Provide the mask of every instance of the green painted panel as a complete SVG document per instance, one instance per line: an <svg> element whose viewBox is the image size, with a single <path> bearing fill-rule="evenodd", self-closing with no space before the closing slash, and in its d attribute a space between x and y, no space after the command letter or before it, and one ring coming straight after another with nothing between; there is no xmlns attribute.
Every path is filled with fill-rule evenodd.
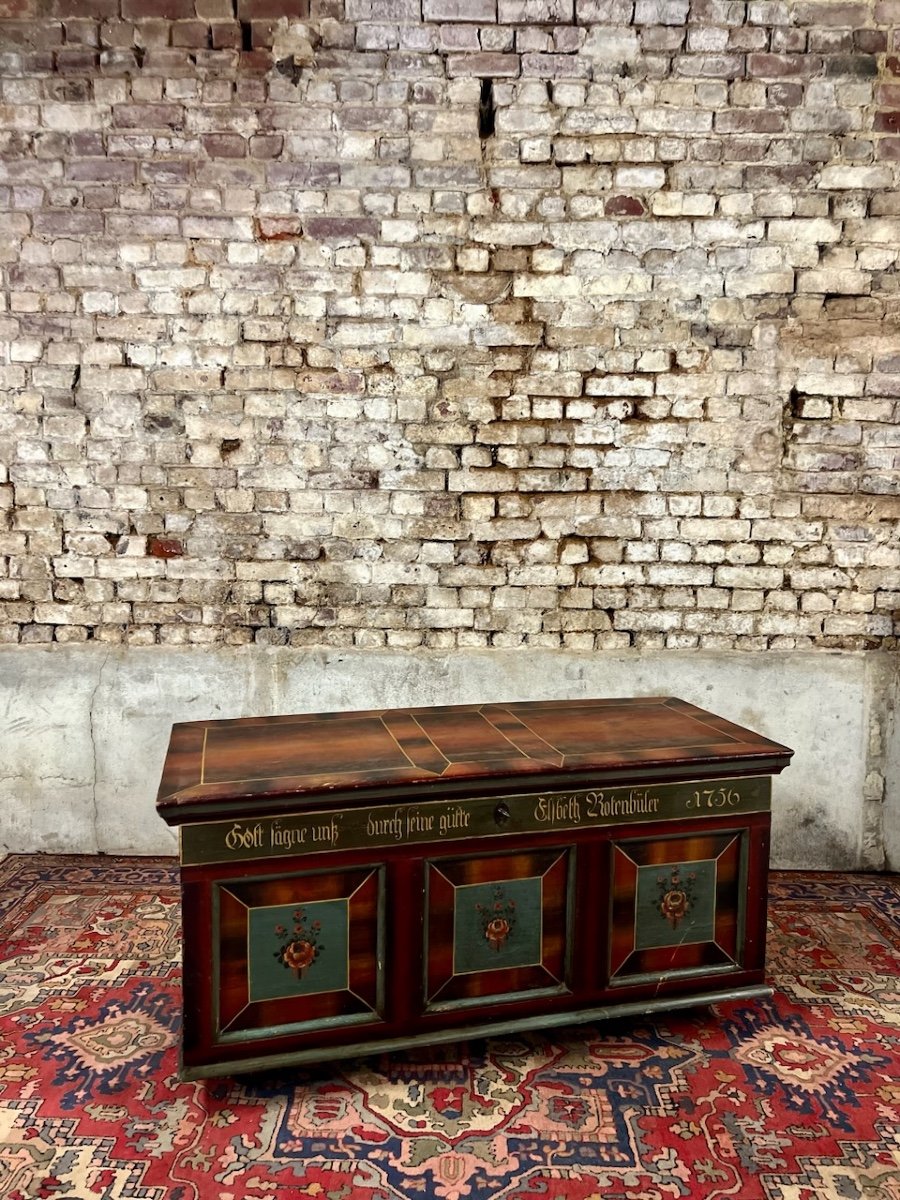
<svg viewBox="0 0 900 1200"><path fill-rule="evenodd" d="M635 950L659 947L706 942L714 940L716 907L716 859L668 863L643 866L638 869L635 908Z"/></svg>
<svg viewBox="0 0 900 1200"><path fill-rule="evenodd" d="M346 990L349 984L348 939L349 904L347 899L331 899L306 903L250 908L248 912L248 965L250 1002Z"/></svg>
<svg viewBox="0 0 900 1200"><path fill-rule="evenodd" d="M454 975L538 964L542 957L542 877L526 878L459 886L454 891Z"/></svg>

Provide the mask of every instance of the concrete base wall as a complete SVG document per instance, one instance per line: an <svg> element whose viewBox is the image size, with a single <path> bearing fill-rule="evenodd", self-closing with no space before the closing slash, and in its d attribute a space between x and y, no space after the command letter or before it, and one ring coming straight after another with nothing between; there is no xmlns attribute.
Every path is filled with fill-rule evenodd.
<svg viewBox="0 0 900 1200"><path fill-rule="evenodd" d="M882 684L881 693L883 697L882 706L885 716L884 740L885 786L882 827L885 863L890 870L900 871L900 666L896 655L894 659L893 670L889 670Z"/></svg>
<svg viewBox="0 0 900 1200"><path fill-rule="evenodd" d="M173 721L321 710L555 698L676 695L792 746L797 751L791 767L775 781L773 865L781 867L837 869L900 869L900 730L894 719L899 656L875 652L786 652L782 653L666 652L609 654L516 650L427 652L293 650L282 648L0 647L0 851L175 853L177 836L156 817L153 800Z"/></svg>

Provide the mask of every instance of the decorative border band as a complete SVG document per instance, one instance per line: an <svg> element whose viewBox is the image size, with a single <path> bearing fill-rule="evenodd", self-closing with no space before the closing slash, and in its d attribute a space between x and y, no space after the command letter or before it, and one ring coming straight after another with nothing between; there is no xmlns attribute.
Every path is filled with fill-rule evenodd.
<svg viewBox="0 0 900 1200"><path fill-rule="evenodd" d="M327 852L398 847L477 838L584 830L645 822L676 821L770 811L771 780L767 775L742 778L533 793L452 800L409 801L366 807L349 807L254 819L251 814L243 818L183 825L180 829L182 866L190 866L298 856Z"/></svg>

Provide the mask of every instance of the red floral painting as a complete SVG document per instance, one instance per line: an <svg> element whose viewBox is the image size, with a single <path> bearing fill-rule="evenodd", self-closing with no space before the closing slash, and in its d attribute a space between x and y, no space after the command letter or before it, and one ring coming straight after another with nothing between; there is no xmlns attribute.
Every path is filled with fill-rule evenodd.
<svg viewBox="0 0 900 1200"><path fill-rule="evenodd" d="M674 930L693 908L693 885L697 876L693 871L682 876L680 865L676 865L668 875L660 875L657 880L660 893L658 908L660 913L671 925Z"/></svg>
<svg viewBox="0 0 900 1200"><path fill-rule="evenodd" d="M502 886L498 885L494 889L493 903L486 905L479 903L474 907L480 916L485 939L497 953L512 936L516 918L516 901L506 898Z"/></svg>
<svg viewBox="0 0 900 1200"><path fill-rule="evenodd" d="M293 912L293 926L291 930L279 923L274 930L275 935L282 943L274 955L284 967L295 972L298 979L313 965L325 948L318 941L321 925L320 920L309 921L304 909L300 908Z"/></svg>

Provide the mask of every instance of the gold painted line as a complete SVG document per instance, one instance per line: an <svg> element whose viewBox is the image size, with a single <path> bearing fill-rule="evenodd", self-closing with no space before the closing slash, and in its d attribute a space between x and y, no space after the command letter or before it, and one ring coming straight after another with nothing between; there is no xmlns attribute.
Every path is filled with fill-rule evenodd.
<svg viewBox="0 0 900 1200"><path fill-rule="evenodd" d="M546 970L544 966L545 950L544 942L545 934L545 909L544 905L545 897L545 891L544 886L545 878L545 874L539 877L539 890L540 894L539 907L540 926L539 933L539 942L541 958L540 963L541 967Z"/></svg>
<svg viewBox="0 0 900 1200"><path fill-rule="evenodd" d="M510 971L534 967L539 967L544 969L542 960L539 959L533 962L519 963L519 962L506 966L500 965L493 967L480 968L470 971L466 971L456 972L451 978L469 977L493 971Z"/></svg>
<svg viewBox="0 0 900 1200"><path fill-rule="evenodd" d="M632 790L640 787L674 789L688 789L705 782L739 784L753 780L765 780L770 777L765 774L736 777L717 776L706 779L664 780L618 784L606 788L572 787L563 791L547 788L524 792L510 792L501 796L464 796L450 800L438 799L419 802L399 796L397 805L384 804L373 806L391 811L408 803L415 803L417 807L429 806L436 807L454 804L469 805L495 803L499 799L520 799L535 800L547 794L562 796L604 790L612 792ZM268 820L282 820L307 816L319 819L352 811L347 807L331 810L281 814L262 818ZM182 827L206 828L218 825L233 825L238 818L238 814L202 822L184 822ZM204 786L217 786L231 783L252 782L272 779L295 778L299 779L313 777L312 776L271 776L245 777L241 779L217 781ZM737 813L744 811L768 811L768 809L748 809L738 808L730 811ZM531 781L529 776L523 776L523 783L527 786ZM659 797L666 800L670 793L666 792ZM374 770L358 774L373 775ZM586 828L591 827L585 824L573 828ZM247 819L246 814L240 814L240 819ZM723 816L727 810L719 810ZM690 810L702 814L699 810ZM762 802L769 798L763 797Z"/></svg>
<svg viewBox="0 0 900 1200"><path fill-rule="evenodd" d="M710 939L699 939L691 942L683 941L679 941L674 943L651 947L645 947L644 951L661 950L677 950L684 947L707 945L711 944Z"/></svg>
<svg viewBox="0 0 900 1200"><path fill-rule="evenodd" d="M712 730L722 737L726 738L727 740L736 744L749 744L747 743L741 743L739 739L725 733L717 728L709 722L699 717L692 716L689 718L696 723Z"/></svg>
<svg viewBox="0 0 900 1200"><path fill-rule="evenodd" d="M349 988L332 988L311 992L305 992L292 995L275 995L262 997L251 1003L261 1003L275 1000L294 1001L301 1001L318 996L327 995L349 991ZM313 1017L312 1016L311 1020L323 1019ZM291 1024L297 1023L291 1020Z"/></svg>
<svg viewBox="0 0 900 1200"><path fill-rule="evenodd" d="M251 961L250 930L249 914L251 910L248 909L245 919L245 950L244 963L248 1004L256 1001L251 1000L251 984L252 984L250 967Z"/></svg>
<svg viewBox="0 0 900 1200"><path fill-rule="evenodd" d="M718 859L706 858L691 860L682 857L677 859L656 863L649 863L643 865L655 867L678 866L687 869L703 863L716 863Z"/></svg>
<svg viewBox="0 0 900 1200"><path fill-rule="evenodd" d="M451 960L451 976L441 985L440 992L461 973L456 973L456 954L457 946L456 933L457 893L462 887L475 885L457 885L441 871L430 862L429 866L449 884L453 893ZM429 943L429 954L431 948Z"/></svg>
<svg viewBox="0 0 900 1200"><path fill-rule="evenodd" d="M200 772L200 786L205 786L205 771L208 735L208 729L204 729L203 738L203 742L201 751Z"/></svg>
<svg viewBox="0 0 900 1200"><path fill-rule="evenodd" d="M248 1001L245 1010L251 1003L258 1003L260 999L254 1000L250 999L251 986L250 971L251 954L250 939L250 929L249 914L255 910L228 889L220 886L220 890L225 891L244 907L246 913L245 920L245 960L247 974L246 982ZM280 906L258 906L272 908ZM221 938L221 927L219 933ZM262 999L268 999L268 997L263 997Z"/></svg>
<svg viewBox="0 0 900 1200"><path fill-rule="evenodd" d="M554 757L560 759L560 765L564 765L566 757L561 751L539 735L529 726L518 718L505 707L495 706L500 708L519 728L523 729L535 739L545 745L552 753ZM489 723L499 732L521 753L534 761L542 761L539 759L533 759L531 754L525 751L502 730L495 723L490 716L485 716Z"/></svg>
<svg viewBox="0 0 900 1200"><path fill-rule="evenodd" d="M452 762L440 749L419 721L414 712L407 710L407 714L419 728L428 743L433 747L436 752L443 760L449 766Z"/></svg>
<svg viewBox="0 0 900 1200"><path fill-rule="evenodd" d="M377 874L377 869L372 869L369 873L348 896L342 897L334 897L330 899L342 900L349 903L360 890L362 888ZM349 919L349 907L348 909L348 921Z"/></svg>
<svg viewBox="0 0 900 1200"><path fill-rule="evenodd" d="M350 950L350 927L351 915L349 898L344 898L343 900L346 925L345 928L346 937L345 956L345 973L346 987L340 990L345 991L350 991L351 975Z"/></svg>
<svg viewBox="0 0 900 1200"><path fill-rule="evenodd" d="M312 773L308 772L304 774L284 775L273 774L262 776L244 776L234 779L219 779L201 784L206 787L213 787L254 782L293 780L302 780L328 778L329 773ZM349 776L353 780L360 778L385 778L388 782L390 777L384 776L383 769L375 769L350 772L332 772L340 777ZM425 770L423 768L413 765L416 770ZM405 782L402 778L399 782Z"/></svg>
<svg viewBox="0 0 900 1200"><path fill-rule="evenodd" d="M288 775L243 776L235 779L219 779L208 782L203 778L205 768L201 765L201 782L194 786L212 787L265 781L302 780L328 778L328 773L311 773ZM632 784L623 784L613 785L617 788L635 787L672 786L691 783L718 782L726 776L718 776L695 780L675 781L671 784L665 781L655 780L643 784L639 781ZM383 769L353 771L353 779L366 778L384 779L386 783L391 781L391 777L385 775ZM676 747L666 746L650 748L649 753L662 749L688 750L706 748L708 743L693 743ZM448 759L429 736L425 730L419 725L423 735L439 756L450 766L453 760ZM746 780L768 778L765 774L735 777L731 782L742 782ZM580 764L587 769L601 770L606 769L601 763ZM501 731L497 730L520 753L525 753ZM554 751L555 755L561 758L564 766L568 756L561 755L559 751ZM428 770L409 760L416 771ZM544 761L527 755L529 761L536 762ZM657 765L666 766L664 761L662 764L641 764L650 766ZM338 776L343 777L344 772L336 772ZM590 790L583 787L571 790ZM727 760L723 764L726 768L729 764ZM405 782L402 778L393 782ZM474 761L468 759L460 761ZM631 765L626 762L625 766ZM526 782L529 777L525 776Z"/></svg>
<svg viewBox="0 0 900 1200"><path fill-rule="evenodd" d="M457 886L432 860L428 860L428 864L436 874L445 880L454 892L457 890ZM459 885L460 887L469 886L479 886L477 885Z"/></svg>
<svg viewBox="0 0 900 1200"><path fill-rule="evenodd" d="M689 742L687 743L675 745L667 744L660 745L647 748L643 753L652 753L662 750L666 750L678 752L684 750L706 749L710 746L710 742L698 743ZM733 739L728 739L737 745L742 744ZM666 765L667 760L663 760L662 764L651 764L654 765ZM728 760L725 760L725 765L728 766ZM621 752L627 754L627 749ZM639 783L633 786L641 786ZM724 738L728 735L722 735Z"/></svg>
<svg viewBox="0 0 900 1200"><path fill-rule="evenodd" d="M565 858L568 852L564 850L558 856L548 867L542 874L540 877L524 877L527 878L539 878L543 881L546 877L557 865L561 861Z"/></svg>
<svg viewBox="0 0 900 1200"><path fill-rule="evenodd" d="M377 1011L366 999L355 992L352 988L348 987L344 991L355 998L363 1005L366 1010L376 1016L380 1016Z"/></svg>
<svg viewBox="0 0 900 1200"><path fill-rule="evenodd" d="M483 716L489 725L497 732L520 754L533 761L542 761L532 759L532 756L525 751L501 728L486 714L479 710L479 715ZM551 747L554 751L554 756L564 761L564 756L557 750ZM522 725L523 728L530 732L527 726ZM511 716L506 709L501 710Z"/></svg>
<svg viewBox="0 0 900 1200"><path fill-rule="evenodd" d="M650 754L662 750L675 751L705 749L709 748L710 742L697 743L689 742L676 745L666 744L643 748L641 754ZM666 767L671 760L663 760L654 764L641 759L638 765L652 767ZM602 763L581 764L589 769L604 770L609 768ZM657 785L662 781L654 780L647 784L642 784L639 780L631 785L626 784L620 786L652 786ZM633 765L627 758L623 760L616 760L618 765L629 766ZM579 762L584 756L581 755L570 755L565 757ZM763 775L739 776L741 780L753 778L763 778ZM731 760L726 759L721 761L724 767L729 766ZM735 739L729 738L736 745L743 745ZM725 776L708 777L717 781ZM628 755L629 749L624 749L621 753ZM703 782L706 780L699 780L695 782Z"/></svg>
<svg viewBox="0 0 900 1200"><path fill-rule="evenodd" d="M640 881L640 865L638 864L627 855L623 855L637 868L637 873L634 884L633 905L632 939L631 948L628 954L621 964L620 969L627 963L629 957L636 952L638 915L638 893ZM615 891L615 869L613 875L613 892L611 908L614 909Z"/></svg>
<svg viewBox="0 0 900 1200"><path fill-rule="evenodd" d="M413 767L420 770L424 769L411 758L385 721L383 715L378 718L383 727L402 754L410 764Z"/></svg>
<svg viewBox="0 0 900 1200"><path fill-rule="evenodd" d="M221 1034L227 1033L228 1031L233 1029L235 1023L250 1007L253 1002L248 1001L226 1026L218 1028L218 1032Z"/></svg>
<svg viewBox="0 0 900 1200"><path fill-rule="evenodd" d="M740 783L752 779L768 779L768 775L743 775L737 776L711 775L703 779L695 779L675 780L671 783L664 780L637 781L632 784L615 784L610 791L632 787L676 787L691 784L707 784L712 781L717 783L723 780ZM196 786L211 787L222 787L228 784L258 784L267 780L278 781L293 779L324 779L326 772L307 772L303 775L241 775L239 779L218 779L207 783L204 779ZM392 780L379 769L353 771L352 779L382 779L386 782L406 782L406 780ZM422 733L448 766L455 761L445 755L422 728ZM673 746L675 750L695 750L702 749L709 743L697 741L696 745ZM588 769L605 770L601 763L581 764ZM652 746L648 752L652 755L654 750L672 750L672 746ZM428 767L420 767L403 751L415 770L428 770ZM514 749L523 754L516 744L506 737L502 730L498 730ZM587 786L572 787L571 791L591 791ZM553 753L565 763L567 758L557 750ZM533 758L527 755L529 762L542 762L541 758ZM640 766L654 766L653 763L640 763ZM460 762L473 762L468 758L461 758ZM627 761L624 766L632 766ZM540 792L535 792L536 796L540 796ZM524 776L528 781L531 776ZM729 766L726 760L724 767ZM344 777L338 773L338 778ZM601 791L602 787L594 790Z"/></svg>
<svg viewBox="0 0 900 1200"><path fill-rule="evenodd" d="M715 858L714 860L706 860L709 861L714 861L717 865L722 856L726 853L737 843L739 843L741 836L740 834L735 834L730 841Z"/></svg>

